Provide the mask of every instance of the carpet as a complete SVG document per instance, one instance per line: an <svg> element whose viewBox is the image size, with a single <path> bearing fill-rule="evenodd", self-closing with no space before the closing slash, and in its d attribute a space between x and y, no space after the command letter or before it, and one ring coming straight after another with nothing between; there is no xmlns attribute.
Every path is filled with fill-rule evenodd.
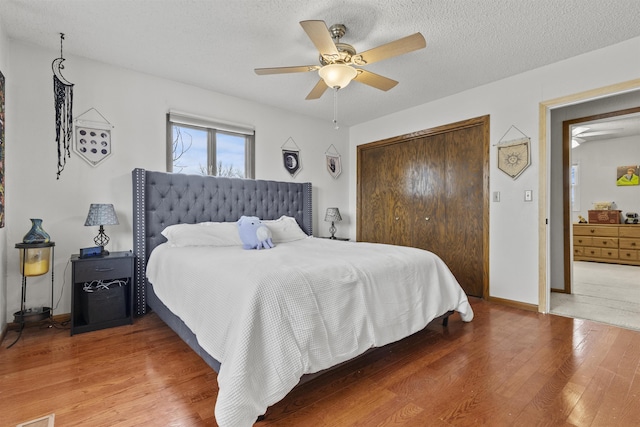
<svg viewBox="0 0 640 427"><path fill-rule="evenodd" d="M608 264L582 261L573 263L573 295L552 292L550 302L550 313L562 316L595 321L634 330L640 330L640 267L614 264Z"/></svg>
<svg viewBox="0 0 640 427"><path fill-rule="evenodd" d="M51 414L46 416L19 424L15 427L54 427L55 414Z"/></svg>

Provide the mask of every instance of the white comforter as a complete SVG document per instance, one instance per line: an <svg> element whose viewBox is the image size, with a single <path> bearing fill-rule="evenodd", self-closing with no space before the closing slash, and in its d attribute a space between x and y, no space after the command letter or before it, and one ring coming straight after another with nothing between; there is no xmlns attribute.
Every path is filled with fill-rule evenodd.
<svg viewBox="0 0 640 427"><path fill-rule="evenodd" d="M352 358L371 348L391 343L422 329L432 320L450 310L459 311L464 321L472 321L473 312L463 291L446 265L433 253L413 248L376 244L334 241L316 238L308 238L288 243L280 243L274 249L244 250L239 247L170 247L165 243L154 250L148 263L147 276L158 296L195 334L201 347L222 363L218 377L219 390L215 411L219 426L251 426L267 407L279 401L296 385L303 374L317 372Z"/></svg>

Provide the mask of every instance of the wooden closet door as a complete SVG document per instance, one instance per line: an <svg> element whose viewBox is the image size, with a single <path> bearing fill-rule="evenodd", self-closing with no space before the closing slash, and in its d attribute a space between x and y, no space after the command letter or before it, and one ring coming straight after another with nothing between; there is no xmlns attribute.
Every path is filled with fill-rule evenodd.
<svg viewBox="0 0 640 427"><path fill-rule="evenodd" d="M444 260L468 295L483 297L488 291L489 197L488 193L489 117L486 116L359 146L358 151L358 209L357 240L413 246L434 252Z"/></svg>
<svg viewBox="0 0 640 427"><path fill-rule="evenodd" d="M488 238L488 232L485 234L485 203L488 205L488 189L485 194L484 163L480 160L484 157L484 127L479 125L453 131L446 134L446 195L447 217L446 225L447 249L444 260L452 271L461 285L469 295L482 296L485 270L485 249L484 238Z"/></svg>
<svg viewBox="0 0 640 427"><path fill-rule="evenodd" d="M445 134L438 134L418 138L410 142L416 144L416 157L408 164L412 177L413 209L413 222L411 246L431 251L444 259L446 255L447 227L446 171L445 162L446 157Z"/></svg>
<svg viewBox="0 0 640 427"><path fill-rule="evenodd" d="M404 166L415 157L415 144L406 144L398 143L389 145L380 146L366 151L358 160L362 171L360 191L366 195L366 202L360 205L358 219L359 223L363 225L359 239L363 241L398 245L411 246L411 237L413 202L407 190L412 185L411 180Z"/></svg>

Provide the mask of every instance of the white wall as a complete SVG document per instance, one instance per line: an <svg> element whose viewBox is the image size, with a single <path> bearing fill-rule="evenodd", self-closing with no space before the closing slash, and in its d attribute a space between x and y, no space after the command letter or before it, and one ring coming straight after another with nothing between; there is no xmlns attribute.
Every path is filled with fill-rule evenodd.
<svg viewBox="0 0 640 427"><path fill-rule="evenodd" d="M7 284L6 269L7 263L6 258L7 248L6 227L0 229L0 332L3 331L6 325L7 311ZM7 38L0 23L0 70L5 78L5 82L9 78L10 74L8 67L7 47L8 43ZM10 115L5 112L5 119Z"/></svg>
<svg viewBox="0 0 640 427"><path fill-rule="evenodd" d="M624 212L640 212L640 186L616 186L616 179L617 167L622 166L636 165L640 164L640 137L632 136L584 143L572 150L572 163L579 164L579 184L580 202L579 211L572 212L573 219L576 223L578 214L588 219L588 210L594 209L593 202L615 202L616 208Z"/></svg>
<svg viewBox="0 0 640 427"><path fill-rule="evenodd" d="M112 133L113 155L94 168L72 152L60 179L56 180L57 149L55 135L51 61L58 56L57 52L13 41L8 44L12 72L7 84L11 96L7 106L12 126L7 133L7 239L9 247L21 240L30 227L29 218L42 218L44 228L55 242L55 299L62 298L53 314L70 313L70 272L69 257L81 247L93 246L93 238L97 233L97 227L83 227L90 203L114 203L120 225L105 227L111 241L106 249L113 251L131 250L132 246L132 220L131 169L138 167L154 170L166 170L165 113L172 109L223 120L254 125L256 129L256 178L313 183L314 199L314 235L326 235L329 226L323 221L327 206L348 207L347 173L334 180L325 169L325 153L332 143L342 155L345 168L349 164L347 130L334 130L328 111L327 121L321 121L250 102L78 57L67 56L63 76L74 85L73 114L77 117L91 108L97 109L114 127ZM20 298L18 251L8 250L7 261L7 310L11 313L19 308ZM281 147L290 136L301 149L302 169L293 180L282 166ZM49 305L49 275L28 279L27 307ZM5 312L1 319L10 317Z"/></svg>
<svg viewBox="0 0 640 427"><path fill-rule="evenodd" d="M349 203L351 212L355 212L356 200L356 147L361 144L489 114L491 119L490 192L501 191L501 202L490 202L490 296L531 304L538 305L538 226L540 222L537 199L540 161L539 156L539 103L546 101L618 83L640 78L640 37L625 42L467 91L350 128L350 192ZM532 140L532 165L515 181L497 169L495 145L513 124ZM534 202L524 202L524 190L533 190ZM355 226L350 230L355 236Z"/></svg>

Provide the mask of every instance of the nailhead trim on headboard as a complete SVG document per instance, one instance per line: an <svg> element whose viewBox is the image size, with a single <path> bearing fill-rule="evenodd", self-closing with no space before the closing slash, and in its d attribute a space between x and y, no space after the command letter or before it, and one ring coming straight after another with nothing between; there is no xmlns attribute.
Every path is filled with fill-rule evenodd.
<svg viewBox="0 0 640 427"><path fill-rule="evenodd" d="M146 262L151 252L157 245L167 240L160 233L166 226L182 223L195 223L208 221L223 222L233 222L238 220L241 215L257 216L262 219L277 219L283 215L292 216L308 235L312 235L312 183L298 183L180 174L150 171L138 168L132 170L133 192L133 245L136 256L136 287L135 298L137 315L146 314Z"/></svg>

